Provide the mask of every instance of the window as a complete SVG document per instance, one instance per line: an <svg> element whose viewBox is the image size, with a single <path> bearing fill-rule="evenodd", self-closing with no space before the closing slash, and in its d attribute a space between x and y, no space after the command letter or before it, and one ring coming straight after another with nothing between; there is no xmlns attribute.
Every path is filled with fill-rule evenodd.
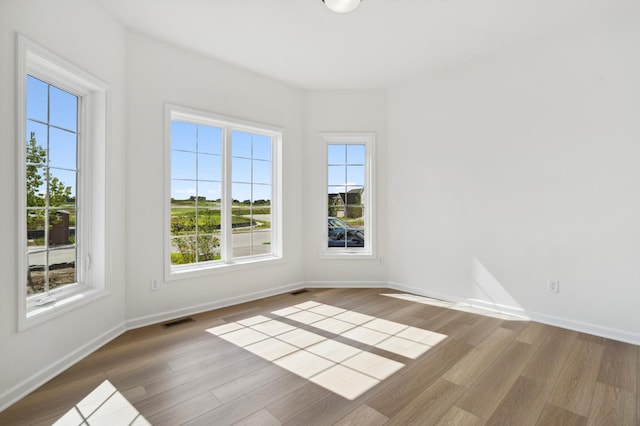
<svg viewBox="0 0 640 426"><path fill-rule="evenodd" d="M76 266L77 250L75 229L79 221L76 205L76 193L78 169L77 164L77 156L79 135L78 122L78 106L80 98L76 95L27 74L26 119L27 138L26 151L26 200L27 242L29 262L27 293L47 295L40 300L40 304L51 298L52 290L79 282Z"/></svg>
<svg viewBox="0 0 640 426"><path fill-rule="evenodd" d="M19 156L19 215L20 219L19 234L21 273L19 287L20 329L30 326L77 305L80 301L87 302L104 293L105 285L104 254L106 245L104 212L105 200L105 144L106 85L46 50L19 36L18 49L19 53L18 72L23 77L18 84L19 108L18 112Z"/></svg>
<svg viewBox="0 0 640 426"><path fill-rule="evenodd" d="M278 196L279 190L279 156L282 133L274 128L174 106L167 106L167 157L169 174L167 184L167 279L172 279L187 273L197 273L225 266L280 258L280 228Z"/></svg>
<svg viewBox="0 0 640 426"><path fill-rule="evenodd" d="M322 134L325 163L325 197L327 217L322 220L328 222L321 227L327 226L327 233L323 235L322 251L325 256L336 255L358 255L368 257L373 256L373 233L372 190L374 134Z"/></svg>

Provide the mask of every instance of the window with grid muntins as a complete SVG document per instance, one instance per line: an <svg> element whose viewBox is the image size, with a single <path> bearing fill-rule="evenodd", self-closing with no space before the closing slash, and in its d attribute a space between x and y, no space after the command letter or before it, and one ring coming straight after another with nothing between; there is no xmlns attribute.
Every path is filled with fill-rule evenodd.
<svg viewBox="0 0 640 426"><path fill-rule="evenodd" d="M77 159L79 134L78 121L78 96L32 76L28 74L26 86L26 161L26 210L28 271L26 284L28 295L49 294L52 289L78 282L76 263L76 226L79 220L76 194L78 170Z"/></svg>
<svg viewBox="0 0 640 426"><path fill-rule="evenodd" d="M109 272L107 262L111 238L107 228L109 185L107 173L110 168L106 132L109 85L45 48L18 34L17 41L17 111L17 193L17 245L19 276L17 281L18 331L49 321L57 316L105 296L108 292Z"/></svg>
<svg viewBox="0 0 640 426"><path fill-rule="evenodd" d="M207 113L168 106L169 132L168 151L170 175L169 179L168 228L168 275L190 272L234 264L280 257L278 232L279 222L277 203L277 156L281 135L279 131L224 119Z"/></svg>
<svg viewBox="0 0 640 426"><path fill-rule="evenodd" d="M322 135L325 161L324 165L326 190L325 194L326 218L322 220L326 222L327 230L323 237L323 244L322 253L326 255L373 256L373 212L371 207L373 166L373 134L336 134L332 133Z"/></svg>

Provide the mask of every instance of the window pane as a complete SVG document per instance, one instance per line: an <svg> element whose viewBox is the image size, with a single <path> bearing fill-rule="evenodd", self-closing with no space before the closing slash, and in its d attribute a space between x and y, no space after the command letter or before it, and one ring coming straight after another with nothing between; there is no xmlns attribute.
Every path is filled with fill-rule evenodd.
<svg viewBox="0 0 640 426"><path fill-rule="evenodd" d="M328 247L336 247L345 246L345 237L347 234L347 229L348 227L345 222L335 217L328 217Z"/></svg>
<svg viewBox="0 0 640 426"><path fill-rule="evenodd" d="M49 159L51 166L75 170L76 168L76 148L77 134L51 127L50 132Z"/></svg>
<svg viewBox="0 0 640 426"><path fill-rule="evenodd" d="M46 261L46 251L41 251L43 252L33 253L28 255L29 268L27 278L27 295L39 294L47 292L45 267Z"/></svg>
<svg viewBox="0 0 640 426"><path fill-rule="evenodd" d="M244 206L250 205L252 198L252 187L250 184L238 183L233 183L232 188L232 196L234 203L233 207L232 214L235 214L235 210L244 209Z"/></svg>
<svg viewBox="0 0 640 426"><path fill-rule="evenodd" d="M33 253L29 255L29 269L27 277L27 295L41 294L59 287L77 282L76 269L76 248L70 248L68 249L44 251L37 253Z"/></svg>
<svg viewBox="0 0 640 426"><path fill-rule="evenodd" d="M239 158L232 158L232 182L250 183L252 180L251 178L252 174L251 167L253 162L249 159Z"/></svg>
<svg viewBox="0 0 640 426"><path fill-rule="evenodd" d="M36 120L43 122L48 122L48 84L31 76L27 76L26 94L27 119Z"/></svg>
<svg viewBox="0 0 640 426"><path fill-rule="evenodd" d="M214 154L221 155L222 151L222 129L208 126L198 126L198 152L201 153Z"/></svg>
<svg viewBox="0 0 640 426"><path fill-rule="evenodd" d="M336 164L334 165L341 164L346 164L346 145L335 145L331 144L333 145L328 145L328 165Z"/></svg>
<svg viewBox="0 0 640 426"><path fill-rule="evenodd" d="M191 180L171 180L171 199L174 201L188 201L191 197L196 195L196 182Z"/></svg>
<svg viewBox="0 0 640 426"><path fill-rule="evenodd" d="M186 236L176 237L171 239L172 250L171 255L171 265L190 264L196 262L196 247L195 243L196 239L195 235L188 235Z"/></svg>
<svg viewBox="0 0 640 426"><path fill-rule="evenodd" d="M26 220L27 224L27 246L29 251L40 250L46 248L45 239L45 214L44 210L33 210L29 209L26 214L27 216Z"/></svg>
<svg viewBox="0 0 640 426"><path fill-rule="evenodd" d="M255 159L266 160L271 161L271 137L262 135L253 135L253 158Z"/></svg>
<svg viewBox="0 0 640 426"><path fill-rule="evenodd" d="M171 161L172 179L189 179L196 180L196 155L195 153L179 151L172 151L171 156Z"/></svg>
<svg viewBox="0 0 640 426"><path fill-rule="evenodd" d="M220 182L222 179L222 159L220 155L198 154L198 180L202 180L215 181Z"/></svg>
<svg viewBox="0 0 640 426"><path fill-rule="evenodd" d="M271 184L271 162L267 161L259 160L253 160L253 182L256 183Z"/></svg>
<svg viewBox="0 0 640 426"><path fill-rule="evenodd" d="M221 214L219 204L209 201L199 201L197 209L197 237L191 242L195 242L196 262L206 262L220 259L221 241L222 240L220 231L221 225Z"/></svg>
<svg viewBox="0 0 640 426"><path fill-rule="evenodd" d="M173 206L171 214L171 236L182 236L196 233L196 212L195 207L191 208L184 206L174 207Z"/></svg>
<svg viewBox="0 0 640 426"><path fill-rule="evenodd" d="M53 86L50 86L50 102L49 119L50 125L59 127L76 132L77 128L77 115L78 97Z"/></svg>
<svg viewBox="0 0 640 426"><path fill-rule="evenodd" d="M202 234L198 234L197 241L197 262L203 262L219 260L221 257L220 246L221 248L220 239L220 235L211 233L204 234L200 233Z"/></svg>
<svg viewBox="0 0 640 426"><path fill-rule="evenodd" d="M252 255L263 255L271 253L271 235L270 222L260 222L265 225L259 225L253 232L252 251Z"/></svg>
<svg viewBox="0 0 640 426"><path fill-rule="evenodd" d="M234 157L251 158L252 154L252 134L244 132L236 131L232 131L232 156Z"/></svg>
<svg viewBox="0 0 640 426"><path fill-rule="evenodd" d="M270 203L271 195L271 185L263 184L254 184L252 190L252 196L253 196L252 200L254 204L259 200L261 204L263 200L268 203Z"/></svg>
<svg viewBox="0 0 640 426"><path fill-rule="evenodd" d="M365 165L365 145L347 145L347 164L356 165Z"/></svg>
<svg viewBox="0 0 640 426"><path fill-rule="evenodd" d="M73 244L74 238L71 231L72 215L75 222L75 210L54 210L49 212L49 243L50 247L62 245L68 245ZM75 226L73 229L75 234Z"/></svg>
<svg viewBox="0 0 640 426"><path fill-rule="evenodd" d="M220 210L213 208L198 208L198 232L201 234L212 234L220 232L221 220Z"/></svg>
<svg viewBox="0 0 640 426"><path fill-rule="evenodd" d="M328 189L328 217L344 217L345 205L345 187L330 186Z"/></svg>
<svg viewBox="0 0 640 426"><path fill-rule="evenodd" d="M206 206L212 206L214 202L219 210L221 195L221 182L212 182L202 181L198 183L198 189L199 201L198 205L201 207Z"/></svg>
<svg viewBox="0 0 640 426"><path fill-rule="evenodd" d="M171 126L171 144L172 150L181 150L185 151L196 152L196 141L197 125L189 123L177 121L172 121Z"/></svg>
<svg viewBox="0 0 640 426"><path fill-rule="evenodd" d="M52 207L60 206L69 202L74 202L76 198L76 179L77 175L76 172L52 168L49 168L49 205Z"/></svg>
<svg viewBox="0 0 640 426"><path fill-rule="evenodd" d="M49 253L49 290L68 284L74 283L77 281L76 276L76 269L75 265L76 261L76 248L67 248L69 249L51 250Z"/></svg>
<svg viewBox="0 0 640 426"><path fill-rule="evenodd" d="M181 207L171 210L171 235L176 236L181 235L196 234L196 212L195 208Z"/></svg>
<svg viewBox="0 0 640 426"><path fill-rule="evenodd" d="M347 183L346 168L345 166L328 166L328 185L344 185Z"/></svg>
<svg viewBox="0 0 640 426"><path fill-rule="evenodd" d="M361 199L360 195L353 196L353 193L348 193L350 202L345 207L344 221L351 227L362 227L365 225L364 220L364 204L360 203Z"/></svg>
<svg viewBox="0 0 640 426"><path fill-rule="evenodd" d="M38 164L46 164L47 160L48 133L46 125L29 121L27 121L26 132L27 141L26 148L26 159L27 163Z"/></svg>
<svg viewBox="0 0 640 426"><path fill-rule="evenodd" d="M46 203L47 173L47 169L43 167L29 166L29 164L26 168L27 207L44 207Z"/></svg>
<svg viewBox="0 0 640 426"><path fill-rule="evenodd" d="M252 255L252 228L253 224L252 213L251 194L252 186L249 184L244 184L234 183L232 186L232 191L234 202L232 209L232 228L233 238L232 242L233 250L232 257L243 257Z"/></svg>
<svg viewBox="0 0 640 426"><path fill-rule="evenodd" d="M351 187L356 186L363 186L365 181L365 170L364 166L348 166L346 169L346 181L347 185Z"/></svg>

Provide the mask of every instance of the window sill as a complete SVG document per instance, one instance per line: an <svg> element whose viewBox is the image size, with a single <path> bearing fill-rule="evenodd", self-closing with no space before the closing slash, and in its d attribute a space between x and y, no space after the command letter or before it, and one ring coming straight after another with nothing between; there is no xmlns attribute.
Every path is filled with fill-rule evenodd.
<svg viewBox="0 0 640 426"><path fill-rule="evenodd" d="M247 259L240 259L229 263L218 262L206 264L183 266L174 267L170 265L165 277L166 281L173 281L199 277L240 270L250 269L262 266L281 263L284 262L283 257L270 255L268 256L258 257Z"/></svg>
<svg viewBox="0 0 640 426"><path fill-rule="evenodd" d="M329 251L321 251L321 259L334 260L375 260L376 258L375 254L371 252L367 251L344 251L340 250L335 252Z"/></svg>
<svg viewBox="0 0 640 426"><path fill-rule="evenodd" d="M108 291L104 289L94 289L83 286L74 291L56 295L57 300L53 302L40 306L36 306L34 301L28 300L28 305L25 317L20 319L19 330L22 331L79 308L103 297L107 295Z"/></svg>

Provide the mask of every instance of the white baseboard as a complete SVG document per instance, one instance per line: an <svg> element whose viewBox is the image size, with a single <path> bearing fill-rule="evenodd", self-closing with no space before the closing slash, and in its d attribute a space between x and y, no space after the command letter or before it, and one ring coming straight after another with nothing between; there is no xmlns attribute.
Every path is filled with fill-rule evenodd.
<svg viewBox="0 0 640 426"><path fill-rule="evenodd" d="M30 377L0 394L0 412L16 402L45 383L63 372L84 358L122 334L127 331L123 323L116 326L82 346L78 348L53 364L48 366L39 372Z"/></svg>
<svg viewBox="0 0 640 426"><path fill-rule="evenodd" d="M310 288L388 288L388 283L385 281L305 281L305 287Z"/></svg>
<svg viewBox="0 0 640 426"><path fill-rule="evenodd" d="M389 282L388 287L392 289L454 303L464 304L473 307L500 313L529 319L541 323L619 341L625 342L636 345L640 345L640 334L617 329L609 328L594 324L528 311L520 307L509 306L496 304L480 300L466 298L444 293L415 287L393 282Z"/></svg>
<svg viewBox="0 0 640 426"><path fill-rule="evenodd" d="M126 321L126 328L129 330L163 322L181 317L187 316L235 305L298 290L305 287L305 283L299 282L283 286L251 293L244 295L214 301L160 313L132 319Z"/></svg>

